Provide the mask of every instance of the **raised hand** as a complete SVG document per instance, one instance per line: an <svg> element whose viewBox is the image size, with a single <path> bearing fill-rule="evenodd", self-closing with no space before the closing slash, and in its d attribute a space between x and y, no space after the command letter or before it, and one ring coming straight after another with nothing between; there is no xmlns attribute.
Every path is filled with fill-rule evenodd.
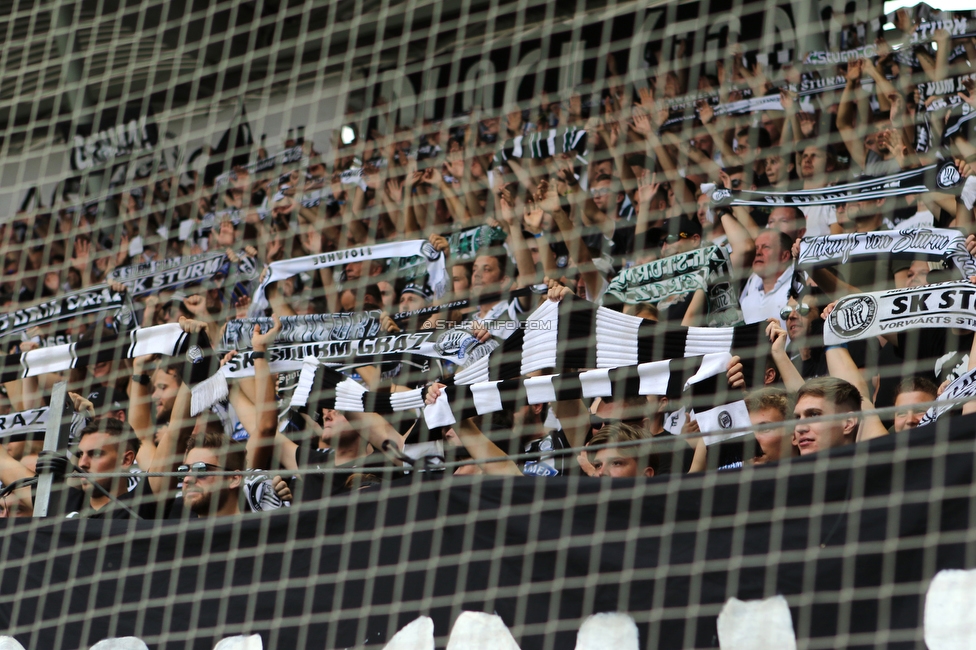
<svg viewBox="0 0 976 650"><path fill-rule="evenodd" d="M658 191L661 185L656 180L656 174L645 169L638 181L638 198L639 204L649 205L654 196Z"/></svg>
<svg viewBox="0 0 976 650"><path fill-rule="evenodd" d="M794 94L787 88L781 88L779 91L780 103L785 111L791 111L795 109Z"/></svg>
<svg viewBox="0 0 976 650"><path fill-rule="evenodd" d="M90 262L91 250L91 242L85 239L79 238L74 241L74 255L72 259L72 266L80 272L84 272L87 268Z"/></svg>
<svg viewBox="0 0 976 650"><path fill-rule="evenodd" d="M554 185L543 179L539 185L536 192L536 203L546 213L552 214L561 210L561 205L558 193Z"/></svg>
<svg viewBox="0 0 976 650"><path fill-rule="evenodd" d="M205 297L200 295L194 295L184 298L183 303L184 305L191 314L200 318L208 318L209 314L207 310ZM182 322L183 318L181 318L181 326ZM183 331L187 331L185 327ZM188 321L191 322L198 322L196 321Z"/></svg>
<svg viewBox="0 0 976 650"><path fill-rule="evenodd" d="M729 387L735 389L745 389L746 386L744 376L744 367L741 362L741 358L737 356L733 356L730 360L727 367L727 378Z"/></svg>
<svg viewBox="0 0 976 650"><path fill-rule="evenodd" d="M836 301L830 303L826 306L822 312L821 316L822 320L826 322L830 314L834 309L836 305Z"/></svg>
<svg viewBox="0 0 976 650"><path fill-rule="evenodd" d="M425 404L430 405L434 404L446 386L445 384L435 382L428 386L425 396Z"/></svg>
<svg viewBox="0 0 976 650"><path fill-rule="evenodd" d="M642 111L635 111L632 117L631 124L631 128L636 132L646 136L651 134L653 128L649 116Z"/></svg>
<svg viewBox="0 0 976 650"><path fill-rule="evenodd" d="M398 333L402 330L400 328L387 312L381 312L380 325L382 331L393 334Z"/></svg>
<svg viewBox="0 0 976 650"><path fill-rule="evenodd" d="M68 396L71 400L73 408L76 413L85 414L91 416L95 415L93 403L79 394L77 393L69 392Z"/></svg>
<svg viewBox="0 0 976 650"><path fill-rule="evenodd" d="M403 183L395 179L387 179L385 186L385 190L387 195L390 200L397 204L401 203L404 195L404 188Z"/></svg>
<svg viewBox="0 0 976 650"><path fill-rule="evenodd" d="M782 328L777 318L770 318L769 323L766 329L766 333L770 340L772 352L776 353L781 352L785 352L788 336L787 332Z"/></svg>
<svg viewBox="0 0 976 650"><path fill-rule="evenodd" d="M276 475L272 480L272 487L275 493L281 501L292 501L293 496L287 481L286 481L280 476Z"/></svg>
<svg viewBox="0 0 976 650"><path fill-rule="evenodd" d="M242 319L247 317L248 309L250 305L250 297L245 295L238 298L234 305L235 311L235 317L238 319Z"/></svg>
<svg viewBox="0 0 976 650"><path fill-rule="evenodd" d="M709 105L707 101L701 101L698 106L700 119L703 124L710 124L714 118L714 109Z"/></svg>
<svg viewBox="0 0 976 650"><path fill-rule="evenodd" d="M179 324L185 333L191 334L196 333L207 331L207 324L199 320L189 319L182 316L179 319Z"/></svg>
<svg viewBox="0 0 976 650"><path fill-rule="evenodd" d="M257 352L266 352L269 345L273 343L276 337L281 330L281 324L280 319L276 314L272 314L273 326L266 332L262 332L260 324L255 325L254 332L251 337L252 349Z"/></svg>
<svg viewBox="0 0 976 650"><path fill-rule="evenodd" d="M568 296L576 294L568 287L551 278L546 277L543 282L548 285L547 299L554 302L559 302Z"/></svg>
<svg viewBox="0 0 976 650"><path fill-rule="evenodd" d="M445 253L449 251L449 243L447 239L439 234L433 233L428 238L429 243L437 250Z"/></svg>

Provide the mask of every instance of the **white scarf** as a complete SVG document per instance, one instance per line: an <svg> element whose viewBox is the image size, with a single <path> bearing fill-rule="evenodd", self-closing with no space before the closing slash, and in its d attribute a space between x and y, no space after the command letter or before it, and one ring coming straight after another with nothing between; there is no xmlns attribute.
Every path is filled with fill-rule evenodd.
<svg viewBox="0 0 976 650"><path fill-rule="evenodd" d="M910 228L898 230L806 237L801 240L798 266L802 269L847 264L852 258L869 259L878 257L911 259L924 258L934 261L951 261L964 278L976 274L976 261L965 247L965 238L959 230L932 228Z"/></svg>
<svg viewBox="0 0 976 650"><path fill-rule="evenodd" d="M838 301L826 321L823 336L825 345L830 346L890 333L922 328L958 328L976 332L976 286L967 281L955 281L902 289L848 295Z"/></svg>
<svg viewBox="0 0 976 650"><path fill-rule="evenodd" d="M445 257L426 240L409 240L405 241L374 245L366 245L348 249L273 262L269 266L264 279L253 295L249 317L262 316L268 304L265 292L268 285L304 273L324 268L329 268L354 262L380 259L422 257L427 260L427 271L428 283L435 296L442 297L447 285L447 275Z"/></svg>

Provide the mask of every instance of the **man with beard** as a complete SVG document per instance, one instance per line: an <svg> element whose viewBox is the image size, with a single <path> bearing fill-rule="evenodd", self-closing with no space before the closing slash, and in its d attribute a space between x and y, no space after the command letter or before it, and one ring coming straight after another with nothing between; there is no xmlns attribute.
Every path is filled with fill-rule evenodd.
<svg viewBox="0 0 976 650"><path fill-rule="evenodd" d="M149 481L141 481L134 490L129 490L129 479L125 477L112 477L92 478L82 477L77 487L69 487L66 505L67 517L106 518L131 518L133 512L143 519L150 519L155 516L156 502ZM129 426L117 419L103 418L91 423L82 430L74 453L78 469L84 474L102 474L129 471L133 465L141 443Z"/></svg>
<svg viewBox="0 0 976 650"><path fill-rule="evenodd" d="M241 473L244 469L246 456L245 446L222 433L208 432L189 438L183 464L176 469L183 476L183 507L201 518L208 517L237 515L242 512L240 497L244 481ZM217 475L212 472L239 472L231 475Z"/></svg>

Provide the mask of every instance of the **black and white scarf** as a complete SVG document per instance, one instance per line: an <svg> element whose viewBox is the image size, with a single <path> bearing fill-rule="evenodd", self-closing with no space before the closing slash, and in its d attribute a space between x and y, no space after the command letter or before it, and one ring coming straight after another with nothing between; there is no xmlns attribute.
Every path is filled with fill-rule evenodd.
<svg viewBox="0 0 976 650"><path fill-rule="evenodd" d="M231 275L232 266L226 254L222 252L215 252L188 256L182 256L126 267L117 268L109 275L110 279L124 284L131 295L142 296L165 290L174 290L193 284L203 283L219 275ZM257 261L241 252L239 261L236 265L237 281L248 281L256 279L258 274Z"/></svg>
<svg viewBox="0 0 976 650"><path fill-rule="evenodd" d="M254 174L272 170L280 164L289 164L303 161L303 152L302 145L296 145L249 164L244 167L247 172ZM218 189L228 184L236 178L236 171L231 171L220 175L215 179L214 187Z"/></svg>
<svg viewBox="0 0 976 650"><path fill-rule="evenodd" d="M463 419L505 410L515 410L525 404L540 404L558 401L640 394L665 396L672 400L688 398L690 408L698 407L698 416L705 419L705 427L714 418L716 430L749 427L749 416L741 399L716 407L716 400L727 399L726 371L732 355L724 352L615 368L473 384L447 386L433 404L425 405L427 387L396 393L375 393L314 359L308 359L303 367L298 385L292 396L291 407L312 414L324 409L387 414L422 408L427 427L450 426ZM711 411L720 409L712 418Z"/></svg>
<svg viewBox="0 0 976 650"><path fill-rule="evenodd" d="M587 134L585 129L570 126L545 130L514 138L504 142L495 153L494 162L498 164L503 163L510 158L546 158L565 153L572 153L576 155L585 155L587 143Z"/></svg>
<svg viewBox="0 0 976 650"><path fill-rule="evenodd" d="M37 437L39 433L42 438L46 430L49 407L43 407L4 415L0 415L0 440L23 436Z"/></svg>
<svg viewBox="0 0 976 650"><path fill-rule="evenodd" d="M828 205L884 198L935 191L958 194L962 191L963 177L950 159L942 162L881 177L873 178L830 187L782 192L720 189L712 190L711 201L713 206L762 206L766 207Z"/></svg>
<svg viewBox="0 0 976 650"><path fill-rule="evenodd" d="M75 317L114 311L116 319L123 328L127 328L133 321L132 306L127 294L114 292L105 284L64 294L48 301L6 312L0 313L0 336L21 332L36 326L40 326L67 320Z"/></svg>
<svg viewBox="0 0 976 650"><path fill-rule="evenodd" d="M272 373L300 371L304 359L308 357L316 358L325 363L341 365L355 364L364 365L370 361L393 361L406 357L423 357L451 362L462 368L490 355L500 344L497 340L491 339L482 343L463 327L441 330L422 330L414 332L404 332L371 338L344 340L328 340L299 343L274 344L267 349L267 357ZM234 355L220 372L227 378L237 378L253 376L253 351L247 350Z"/></svg>
<svg viewBox="0 0 976 650"><path fill-rule="evenodd" d="M661 332L656 323L596 306L588 301L567 298L559 303L547 301L533 312L524 325L502 341L493 338L481 344L466 329L430 330L349 341L318 342L269 347L267 354L271 372L291 372L302 368L308 358L326 365L345 365L370 359L389 360L410 356L434 358L452 362L459 367L453 377L454 384L465 385L489 381L512 379L542 370L558 373L577 368L610 368L713 353L732 353L741 356L747 380L751 383L756 358L765 358L763 347L765 323L725 328L693 327ZM217 373L222 379L213 378L215 382L253 375L253 360L251 351L237 354Z"/></svg>
<svg viewBox="0 0 976 650"><path fill-rule="evenodd" d="M724 250L718 246L709 246L657 260L638 266L625 269L618 273L609 284L606 293L628 304L655 303L698 290L704 290L709 299L709 325L729 325L743 321L737 294L729 282L730 261Z"/></svg>
<svg viewBox="0 0 976 650"><path fill-rule="evenodd" d="M447 273L444 255L438 251L426 240L410 240L376 245L366 245L348 249L273 262L269 266L264 279L253 295L250 317L262 315L267 306L265 291L268 285L284 280L299 274L361 261L397 258L402 259L420 257L426 261L426 274L428 286L435 296L440 297L447 288Z"/></svg>
<svg viewBox="0 0 976 650"><path fill-rule="evenodd" d="M880 231L864 233L852 233L814 237L805 237L801 240L798 261L798 266L803 269L846 264L853 259L924 259L941 262L948 267L951 262L965 279L976 273L976 261L965 247L965 238L960 231L952 229L926 228L910 228L902 230Z"/></svg>
<svg viewBox="0 0 976 650"><path fill-rule="evenodd" d="M396 313L391 316L392 320L399 322L415 319L419 320L425 317L453 310L466 308L489 303L505 302L521 297L545 295L548 291L548 286L544 284L537 284L526 287L517 288L502 292L483 293L469 298L452 301L419 309Z"/></svg>
<svg viewBox="0 0 976 650"><path fill-rule="evenodd" d="M785 110L780 101L780 96L777 92L769 95L747 97L737 101L725 103L717 103L717 96L709 97L706 101L713 106L714 114L718 116L743 115L759 111L781 111ZM662 124L661 131L674 125L700 117L697 110L693 112L673 114ZM817 90L813 92L799 92L797 104L800 111L807 112L812 112L816 109L808 97L825 91Z"/></svg>
<svg viewBox="0 0 976 650"><path fill-rule="evenodd" d="M936 399L940 402L948 402L963 398L969 398L976 399L976 367L963 374L950 383ZM961 406L960 404L949 403L942 405L931 406L920 421L918 427L933 423L950 410Z"/></svg>
<svg viewBox="0 0 976 650"><path fill-rule="evenodd" d="M275 344L302 343L336 341L346 341L376 337L380 332L381 312L375 311L285 316L280 317L281 329L275 339ZM266 317L234 319L227 322L219 347L223 351L248 349L252 347L251 340L256 326L260 325L263 332L269 331L274 326L273 319Z"/></svg>
<svg viewBox="0 0 976 650"><path fill-rule="evenodd" d="M520 347L518 376L546 369L557 373L576 368L611 368L689 356L728 352L750 360L756 355L763 340L766 323L729 327L693 327L662 330L657 323L604 308L578 298L566 298L559 302L546 301L527 318ZM480 361L466 368L464 372L473 371Z"/></svg>
<svg viewBox="0 0 976 650"><path fill-rule="evenodd" d="M166 324L158 326L133 330L117 336L84 339L75 343L35 349L25 353L2 355L0 359L0 384L43 374L60 372L101 362L147 355L175 356L191 352L189 338L178 324ZM199 351L191 353L191 357L195 358Z"/></svg>
<svg viewBox="0 0 976 650"><path fill-rule="evenodd" d="M804 58L802 62L804 66L816 68L819 67L832 67L839 64L848 63L855 60L873 58L877 56L877 46L873 44L867 44L860 47L836 52L828 51L810 51Z"/></svg>
<svg viewBox="0 0 976 650"><path fill-rule="evenodd" d="M851 294L838 301L826 320L823 337L825 345L830 346L881 335L923 328L957 328L976 332L976 286L967 281L955 281L894 290L865 293Z"/></svg>

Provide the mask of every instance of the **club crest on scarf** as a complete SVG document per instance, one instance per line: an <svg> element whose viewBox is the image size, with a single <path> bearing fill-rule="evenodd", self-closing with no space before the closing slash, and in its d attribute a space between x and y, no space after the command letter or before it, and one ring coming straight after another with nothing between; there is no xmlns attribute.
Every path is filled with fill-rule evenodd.
<svg viewBox="0 0 976 650"><path fill-rule="evenodd" d="M877 311L877 303L870 295L848 296L838 302L834 309L828 317L833 330L841 336L853 338L868 329L874 321Z"/></svg>

